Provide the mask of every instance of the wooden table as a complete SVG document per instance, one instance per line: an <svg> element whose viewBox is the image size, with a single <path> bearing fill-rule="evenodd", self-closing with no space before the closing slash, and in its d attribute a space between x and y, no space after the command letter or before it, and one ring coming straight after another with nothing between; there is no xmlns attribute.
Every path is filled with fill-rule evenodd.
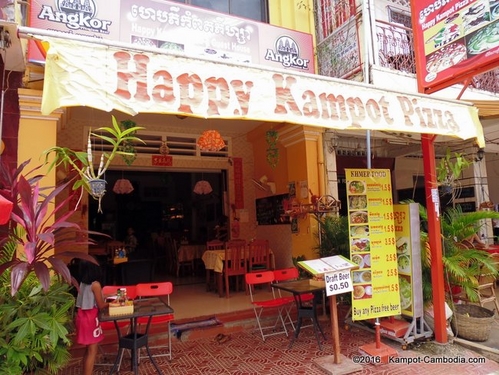
<svg viewBox="0 0 499 375"><path fill-rule="evenodd" d="M111 374L116 370L121 356L124 349L131 349L131 364L135 375L138 375L138 349L144 346L151 361L159 374L163 374L151 354L148 343L148 333L151 321L153 316L173 314L174 310L168 305L166 297L154 297L140 300L134 300L134 310L132 314L111 316L108 309L101 312L100 317L100 321L104 322L109 321L113 321L118 335L118 340L119 350L115 361L110 373ZM118 320L130 320L130 333L124 336L121 335L121 331L118 325ZM139 332L137 321L141 317L149 317L146 327L143 332Z"/></svg>
<svg viewBox="0 0 499 375"><path fill-rule="evenodd" d="M293 294L298 314L298 321L295 328L295 332L288 347L291 348L294 342L298 337L304 318L310 318L313 322L314 331L320 351L322 348L318 333L319 331L325 340L326 338L319 324L317 317L317 303L316 301L324 291L324 286L311 285L309 279L302 279L304 280L299 280L276 283L270 285L274 288L282 290ZM300 296L309 293L313 293L314 295L311 306L304 305Z"/></svg>
<svg viewBox="0 0 499 375"><path fill-rule="evenodd" d="M203 253L202 257L205 267L207 274L207 283L209 279L208 273L211 271L215 273L217 287L220 297L224 296L223 295L223 282L222 277L224 265L225 257L225 249L219 250L207 250ZM270 250L271 264L272 268L275 269L275 262L272 250ZM245 258L249 257L249 250L246 250Z"/></svg>
<svg viewBox="0 0 499 375"><path fill-rule="evenodd" d="M197 259L201 259L206 249L206 244L181 244L178 250L178 262L186 262L193 261Z"/></svg>

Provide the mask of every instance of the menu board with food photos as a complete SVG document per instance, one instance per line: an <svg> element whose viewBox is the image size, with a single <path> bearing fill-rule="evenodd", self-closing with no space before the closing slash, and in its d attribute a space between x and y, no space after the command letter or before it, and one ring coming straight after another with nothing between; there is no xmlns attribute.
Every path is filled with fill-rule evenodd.
<svg viewBox="0 0 499 375"><path fill-rule="evenodd" d="M419 318L423 315L423 305L421 263L421 252L419 232L419 208L417 203L401 204L394 205L394 215L396 242L397 259L401 308L403 315Z"/></svg>
<svg viewBox="0 0 499 375"><path fill-rule="evenodd" d="M350 240L350 259L359 266L358 270L352 271L353 288L352 297L352 320L360 320L391 316L401 314L399 287L397 258L395 242L395 230L390 169L345 169L347 188L347 198Z"/></svg>

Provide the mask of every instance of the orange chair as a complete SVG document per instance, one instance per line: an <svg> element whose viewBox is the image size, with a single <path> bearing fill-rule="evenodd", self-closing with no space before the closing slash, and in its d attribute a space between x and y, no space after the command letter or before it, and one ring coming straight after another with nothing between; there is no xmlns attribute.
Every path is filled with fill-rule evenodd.
<svg viewBox="0 0 499 375"><path fill-rule="evenodd" d="M260 272L266 270L271 270L269 241L264 239L254 239L249 242L248 246L249 254L249 272Z"/></svg>
<svg viewBox="0 0 499 375"><path fill-rule="evenodd" d="M247 269L246 244L245 240L230 240L226 242L225 253L224 267L223 271L224 277L225 282L226 298L229 298L229 282L231 276L235 278L236 291L240 290L239 289L239 277L246 275Z"/></svg>
<svg viewBox="0 0 499 375"><path fill-rule="evenodd" d="M271 271L261 271L263 272L246 273L245 278L251 301L260 333L263 341L269 336L281 334L288 336L288 334L283 317L283 312L289 304L289 301L283 298L276 298L274 291L272 289L272 294L273 298L264 300L257 300L254 296L254 285L269 284L274 282L274 273ZM263 311L272 309L277 310L277 315L275 323L273 326L262 326L261 318ZM276 329L279 323L280 322L282 326L282 330L277 331Z"/></svg>
<svg viewBox="0 0 499 375"><path fill-rule="evenodd" d="M274 271L274 277L276 283L281 282L297 280L299 277L299 273L297 268L293 267L275 270ZM286 311L286 317L292 327L293 330L295 330L295 326L290 314L293 307L294 307L295 301L293 296L282 296L281 290L278 290L279 297L286 299L290 304ZM313 293L308 293L301 296L301 303L313 301L314 297ZM308 327L307 325L303 327Z"/></svg>
<svg viewBox="0 0 499 375"><path fill-rule="evenodd" d="M173 291L173 284L170 282L160 282L156 283L140 283L136 285L136 292L137 298L159 297L160 296L166 297L168 305L170 305L170 296ZM154 357L167 356L171 361L172 355L171 333L170 324L174 319L174 314L156 316L152 317L151 324L157 325L167 323L168 339L168 346L166 354L155 354ZM138 318L137 324L147 324L149 318ZM152 347L149 349L160 348L165 349L164 345L163 346ZM139 360L142 358L139 352Z"/></svg>

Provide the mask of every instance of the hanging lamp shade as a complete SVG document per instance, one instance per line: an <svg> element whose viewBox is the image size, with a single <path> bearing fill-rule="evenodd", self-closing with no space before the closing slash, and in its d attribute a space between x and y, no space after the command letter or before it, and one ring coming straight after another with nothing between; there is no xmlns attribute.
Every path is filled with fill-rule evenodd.
<svg viewBox="0 0 499 375"><path fill-rule="evenodd" d="M131 193L134 189L132 184L131 183L128 179L118 179L115 183L113 188L113 192L117 194L127 194Z"/></svg>
<svg viewBox="0 0 499 375"><path fill-rule="evenodd" d="M216 130L207 130L202 133L197 142L197 144L201 151L219 151L225 147L225 143L220 133Z"/></svg>
<svg viewBox="0 0 499 375"><path fill-rule="evenodd" d="M204 180L201 180L197 182L194 187L193 192L199 195L203 195L210 194L213 190L210 183L208 181Z"/></svg>
<svg viewBox="0 0 499 375"><path fill-rule="evenodd" d="M13 208L13 203L7 199L0 195L0 225L6 224L10 218L11 213Z"/></svg>

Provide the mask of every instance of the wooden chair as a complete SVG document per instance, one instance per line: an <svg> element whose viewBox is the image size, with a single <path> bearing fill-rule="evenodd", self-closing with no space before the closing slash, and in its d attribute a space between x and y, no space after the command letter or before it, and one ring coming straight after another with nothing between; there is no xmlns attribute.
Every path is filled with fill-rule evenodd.
<svg viewBox="0 0 499 375"><path fill-rule="evenodd" d="M168 305L170 305L170 296L173 292L173 284L170 282L161 282L157 283L140 283L136 285L136 292L137 298L143 298L161 296L166 296ZM170 322L174 320L174 314L167 314L169 315L154 316L151 320L151 324L154 325L166 324L167 326L168 342L167 353L163 354L154 354L153 357L167 356L171 361L172 357L171 330ZM147 324L149 318L138 318L138 324ZM165 346L157 346L153 347L150 347L150 349L160 348L165 350ZM139 360L142 358L139 353Z"/></svg>
<svg viewBox="0 0 499 375"><path fill-rule="evenodd" d="M235 290L239 291L239 285L244 283L239 281L247 272L246 242L243 240L230 240L226 242L224 268L223 270L224 284L226 292L226 298L229 298L230 280L231 276L235 279Z"/></svg>
<svg viewBox="0 0 499 375"><path fill-rule="evenodd" d="M214 273L214 271L210 269L206 269L206 283L207 291L209 291L213 288L216 289L216 279ZM206 243L206 250L221 250L225 249L225 244L224 242L217 239L213 240Z"/></svg>
<svg viewBox="0 0 499 375"><path fill-rule="evenodd" d="M191 270L192 274L194 274L195 267L194 266L194 260L184 261L180 261L178 255L178 243L170 235L166 237L166 249L168 254L168 258L172 263L172 268L176 277L180 277L180 272L182 268L186 268Z"/></svg>
<svg viewBox="0 0 499 375"><path fill-rule="evenodd" d="M254 239L249 242L248 247L249 252L248 259L249 263L248 272L260 272L266 270L271 270L270 254L269 241L264 239Z"/></svg>

